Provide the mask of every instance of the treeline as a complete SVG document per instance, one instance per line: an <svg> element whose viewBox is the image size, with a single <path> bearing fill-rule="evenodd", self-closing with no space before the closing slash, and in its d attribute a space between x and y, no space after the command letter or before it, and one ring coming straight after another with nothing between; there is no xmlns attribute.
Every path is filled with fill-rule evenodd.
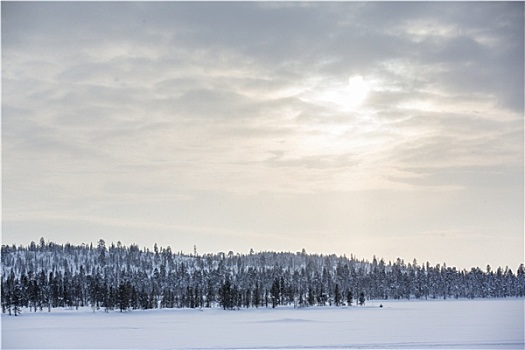
<svg viewBox="0 0 525 350"><path fill-rule="evenodd" d="M407 264L401 259L387 263L374 257L372 262L344 256L308 254L304 251L296 253L284 252L251 252L247 254L223 253L198 255L195 248L194 254L174 253L170 247L160 248L155 244L153 251L133 245L126 247L119 243L107 245L102 239L95 245L61 245L46 241L42 238L38 244L32 242L28 247L3 245L1 252L2 265L1 294L2 312L17 315L23 307L36 311L64 307L75 308L89 306L94 310L170 308L198 308L221 307L225 309L287 305L299 307L318 305L350 306L372 299L524 297L525 293L525 269L522 263L514 274L510 268L473 268L469 271L443 265L418 264L416 260Z"/></svg>

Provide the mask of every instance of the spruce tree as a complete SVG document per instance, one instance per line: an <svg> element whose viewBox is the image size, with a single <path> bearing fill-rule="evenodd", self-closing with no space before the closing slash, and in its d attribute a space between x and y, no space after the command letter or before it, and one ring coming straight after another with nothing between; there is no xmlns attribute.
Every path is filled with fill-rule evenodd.
<svg viewBox="0 0 525 350"><path fill-rule="evenodd" d="M359 295L359 305L362 306L365 304L365 296L364 292L361 292Z"/></svg>
<svg viewBox="0 0 525 350"><path fill-rule="evenodd" d="M339 285L337 282L335 286L334 297L334 301L336 306L340 306L341 301L341 297L340 292Z"/></svg>
<svg viewBox="0 0 525 350"><path fill-rule="evenodd" d="M272 286L270 290L272 303L272 308L275 308L278 304L279 306L280 298L280 291L281 291L279 279L277 278L275 278L273 282Z"/></svg>
<svg viewBox="0 0 525 350"><path fill-rule="evenodd" d="M353 299L353 295L351 290L349 290L351 289L347 290L346 297L347 305L350 306L352 305Z"/></svg>

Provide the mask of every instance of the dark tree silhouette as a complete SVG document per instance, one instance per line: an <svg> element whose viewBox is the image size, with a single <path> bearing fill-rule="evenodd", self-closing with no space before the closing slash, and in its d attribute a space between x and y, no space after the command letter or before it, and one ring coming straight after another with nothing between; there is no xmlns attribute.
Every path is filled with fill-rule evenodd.
<svg viewBox="0 0 525 350"><path fill-rule="evenodd" d="M525 297L525 267L521 263L514 273L510 267L459 269L442 264L431 266L428 262L420 266L415 260L407 265L401 258L389 263L374 257L372 262L344 256L308 254L304 251L295 253L255 252L245 255L232 252L202 255L175 253L169 248L140 249L137 245L124 246L120 243L107 245L101 238L94 249L92 244L76 246L69 244L61 245L42 239L37 246L33 241L27 247L2 245L1 252L2 269L1 286L2 313L17 314L25 307L33 311L51 310L58 307L92 307L94 312L103 307L104 311L183 307L196 308L217 306L226 309L288 305L298 306L328 305L351 305L355 297L358 304L363 306L365 299L456 298Z"/></svg>

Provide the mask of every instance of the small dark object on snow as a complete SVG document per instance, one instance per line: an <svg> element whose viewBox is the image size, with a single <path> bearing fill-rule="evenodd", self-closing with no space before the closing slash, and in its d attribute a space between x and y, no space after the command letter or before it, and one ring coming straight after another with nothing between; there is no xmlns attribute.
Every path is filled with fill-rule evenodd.
<svg viewBox="0 0 525 350"><path fill-rule="evenodd" d="M383 305L381 303L379 307L382 308L383 308Z"/></svg>

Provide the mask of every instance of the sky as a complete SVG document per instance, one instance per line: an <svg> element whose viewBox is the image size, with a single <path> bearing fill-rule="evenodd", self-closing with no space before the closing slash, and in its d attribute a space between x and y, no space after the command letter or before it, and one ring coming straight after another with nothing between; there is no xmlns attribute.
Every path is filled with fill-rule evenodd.
<svg viewBox="0 0 525 350"><path fill-rule="evenodd" d="M2 244L26 244L43 238L60 243L120 242L151 249L155 243L176 251L203 253L265 251L286 251L344 255L370 260L375 257L393 260L463 267L508 266L514 270L524 261L524 2L309 2L305 3L257 2L2 2Z"/></svg>

